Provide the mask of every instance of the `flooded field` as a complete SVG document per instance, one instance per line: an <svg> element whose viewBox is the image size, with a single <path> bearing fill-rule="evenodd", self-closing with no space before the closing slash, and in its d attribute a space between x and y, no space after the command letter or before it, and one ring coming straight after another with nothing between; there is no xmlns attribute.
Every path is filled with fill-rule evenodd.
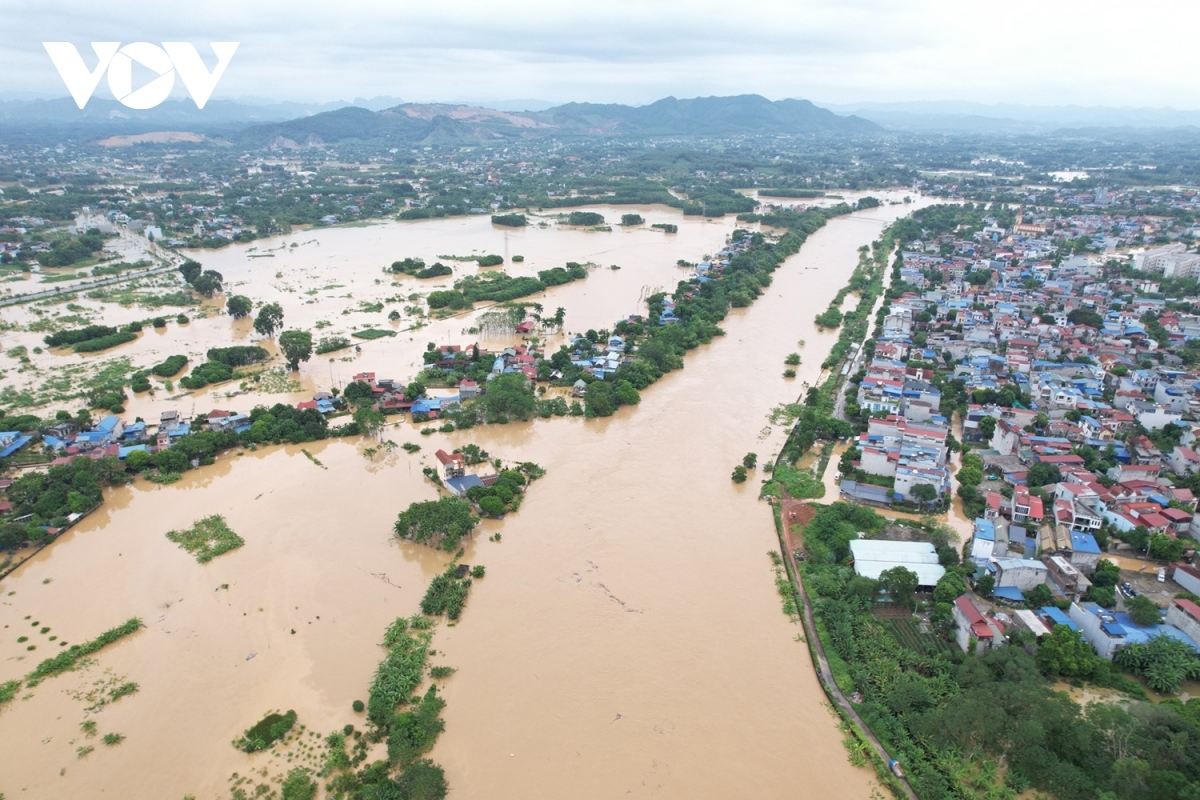
<svg viewBox="0 0 1200 800"><path fill-rule="evenodd" d="M25 674L61 640L78 643L136 615L147 628L99 654L90 668L50 679L0 711L6 756L0 791L14 797L228 797L228 776L267 766L267 755L245 756L229 743L270 709L296 709L300 723L323 734L360 719L350 703L365 696L387 622L415 611L426 584L447 556L391 537L396 512L436 493L420 473L435 449L473 442L506 459L535 461L547 469L516 516L480 527L462 561L487 565L459 624L438 629L434 662L460 669L444 686L446 730L433 752L458 798L663 796L700 798L812 796L867 799L874 783L871 772L850 766L799 632L782 613L766 552L778 547L767 506L757 500L760 474L738 487L728 477L745 452L756 451L761 464L782 445L785 431L767 423L771 409L800 395L835 340L812 324L855 267L858 248L912 205L882 207L830 222L778 271L767 293L748 309L734 310L722 325L728 334L688 355L686 366L644 391L642 403L605 420L569 418L421 437L408 423L386 431L387 438L421 444L421 453L366 460L355 443L336 441L306 446L324 470L294 447L277 447L226 457L166 488L143 482L108 493L105 506L0 584L0 681ZM288 328L331 323L322 333L387 326L386 312L342 311L394 295L430 291L429 283L382 274L381 268L399 258L490 253L527 258L504 268L516 276L572 261L599 263L585 281L552 289L536 302L566 308L566 331L608 327L618 317L643 310L638 297L687 276L676 263L718 251L735 221L685 218L667 208L598 208L612 221L625 212L680 225L678 235L614 228L611 233L535 227L504 232L481 217L321 230L202 255L206 266L224 273L228 291L283 304ZM267 397L292 402L364 369L404 380L415 372L426 342L470 343L471 316L433 322L413 332L406 313L395 336L303 365L300 392ZM214 314L143 336L127 352L141 364L252 338L248 324ZM140 689L94 714L101 732L118 731L128 739L77 758L86 703L69 695L103 677L107 669ZM202 566L163 535L212 513L222 513L246 545ZM226 396L220 391L172 401L184 414L220 407L247 411L263 395ZM126 414L157 418L166 391L136 400ZM794 350L803 355L796 379L782 378L783 358ZM476 266L442 259L464 275ZM29 631L35 652L15 639ZM4 347L32 333L7 334Z"/></svg>

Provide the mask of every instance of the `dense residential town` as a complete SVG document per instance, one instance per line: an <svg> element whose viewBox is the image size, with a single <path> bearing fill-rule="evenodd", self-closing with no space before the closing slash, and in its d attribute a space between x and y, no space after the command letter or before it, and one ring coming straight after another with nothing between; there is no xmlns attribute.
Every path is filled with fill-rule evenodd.
<svg viewBox="0 0 1200 800"><path fill-rule="evenodd" d="M842 457L841 495L846 500L881 507L945 508L955 485L965 513L975 518L973 534L962 550L979 595L1017 609L984 616L965 594L953 606L960 648L1002 645L1012 625L1044 636L1058 623L1079 631L1102 657L1111 659L1124 645L1169 635L1200 653L1200 608L1190 599L1200 587L1192 560L1200 534L1197 510L1200 389L1200 298L1196 279L1200 256L1190 246L1193 229L1175 230L1169 220L1072 214L1056 218L1018 207L1004 220L981 209L978 214L958 213L939 236L924 234L903 244L900 283L893 285L868 365L853 378L858 394L847 414L861 417L866 428ZM1132 620L1120 602L1139 595L1133 585L1091 582L1105 552L1147 556L1161 564L1154 580L1171 580L1185 593L1171 601L1160 621ZM887 563L932 563L920 581L931 589L943 577L936 554L913 545ZM955 481L949 468L950 450L968 449ZM858 574L877 578L881 567L857 556ZM1153 246L1130 249L1130 241L1153 235ZM1080 254L1070 254L1080 236L1090 237ZM1104 206L1112 194L1097 189L1096 205Z"/></svg>

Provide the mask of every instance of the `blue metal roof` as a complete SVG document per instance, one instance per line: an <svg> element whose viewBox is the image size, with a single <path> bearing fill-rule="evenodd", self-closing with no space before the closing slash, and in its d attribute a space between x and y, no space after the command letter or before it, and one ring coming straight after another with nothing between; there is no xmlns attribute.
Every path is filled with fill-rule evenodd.
<svg viewBox="0 0 1200 800"><path fill-rule="evenodd" d="M1079 631L1078 626L1060 609L1054 606L1047 606L1040 609L1038 613L1042 616L1048 617L1056 625L1066 625L1070 630Z"/></svg>
<svg viewBox="0 0 1200 800"><path fill-rule="evenodd" d="M478 486L483 488L484 484L478 475L468 474L461 477L450 478L445 481L447 485L459 495L465 495L468 489Z"/></svg>
<svg viewBox="0 0 1200 800"><path fill-rule="evenodd" d="M1072 549L1076 552L1100 555L1101 551L1094 537L1090 534L1071 531Z"/></svg>
<svg viewBox="0 0 1200 800"><path fill-rule="evenodd" d="M7 457L21 448L32 439L32 435L22 435L18 432L4 432L0 434L0 442L14 436L11 441L0 450L0 458Z"/></svg>
<svg viewBox="0 0 1200 800"><path fill-rule="evenodd" d="M1022 602L1026 599L1017 587L999 587L994 589L993 594L997 597L1015 602Z"/></svg>

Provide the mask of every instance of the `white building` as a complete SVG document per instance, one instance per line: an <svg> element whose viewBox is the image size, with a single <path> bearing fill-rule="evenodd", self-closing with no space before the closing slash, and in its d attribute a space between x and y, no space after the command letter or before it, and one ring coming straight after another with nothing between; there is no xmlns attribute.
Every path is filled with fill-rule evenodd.
<svg viewBox="0 0 1200 800"><path fill-rule="evenodd" d="M940 565L934 545L926 542L909 542L865 539L851 540L849 547L854 558L855 574L877 580L882 572L900 565L917 574L919 586L934 587L945 573L945 569Z"/></svg>

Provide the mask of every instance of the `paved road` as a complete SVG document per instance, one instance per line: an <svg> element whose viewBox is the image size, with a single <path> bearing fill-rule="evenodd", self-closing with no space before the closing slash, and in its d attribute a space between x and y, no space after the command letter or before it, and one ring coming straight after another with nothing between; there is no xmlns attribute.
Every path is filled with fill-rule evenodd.
<svg viewBox="0 0 1200 800"><path fill-rule="evenodd" d="M168 260L167 264L124 274L65 286L61 286L37 292L8 296L0 296L0 307L14 305L54 297L59 297L104 286L112 285L174 270L184 261L183 257L172 252L159 250L153 254L147 249L145 256L165 256Z"/></svg>
<svg viewBox="0 0 1200 800"><path fill-rule="evenodd" d="M781 544L791 567L790 576L803 604L803 621L806 636L817 658L818 676L826 693L838 706L842 713L854 723L886 766L893 758L886 750L835 683L821 640L817 634L812 606L801 579L792 548L789 547L786 535L781 535ZM909 800L920 800L906 779L896 778Z"/></svg>

